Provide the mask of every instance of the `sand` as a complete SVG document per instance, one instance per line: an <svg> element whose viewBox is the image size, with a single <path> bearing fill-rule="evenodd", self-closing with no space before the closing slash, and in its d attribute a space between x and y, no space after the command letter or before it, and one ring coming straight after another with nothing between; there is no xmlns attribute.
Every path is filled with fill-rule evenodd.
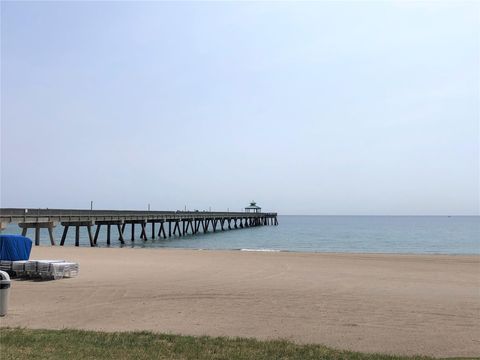
<svg viewBox="0 0 480 360"><path fill-rule="evenodd" d="M110 331L147 330L179 334L253 337L261 339L282 338L301 343L321 343L332 347L357 351L440 356L480 356L480 256L351 254L266 253L256 252L143 249L66 248L35 247L32 251L32 259L52 258L78 261L81 268L79 277L54 281L12 281L9 315L0 320L1 326L16 326L53 329L74 328Z"/></svg>

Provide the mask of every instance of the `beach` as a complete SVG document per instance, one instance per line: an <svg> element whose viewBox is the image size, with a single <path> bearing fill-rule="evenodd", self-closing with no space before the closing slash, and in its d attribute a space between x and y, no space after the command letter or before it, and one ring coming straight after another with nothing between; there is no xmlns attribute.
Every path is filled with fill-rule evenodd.
<svg viewBox="0 0 480 360"><path fill-rule="evenodd" d="M158 249L43 247L33 247L30 259L63 259L79 262L81 271L77 278L49 281L13 280L11 290L9 314L0 320L1 326L55 329L69 328L111 331L145 330L175 334L254 337L260 339L282 338L301 343L321 343L332 347L357 351L412 355L418 354L442 357L480 355L480 256L357 254L221 251Z"/></svg>

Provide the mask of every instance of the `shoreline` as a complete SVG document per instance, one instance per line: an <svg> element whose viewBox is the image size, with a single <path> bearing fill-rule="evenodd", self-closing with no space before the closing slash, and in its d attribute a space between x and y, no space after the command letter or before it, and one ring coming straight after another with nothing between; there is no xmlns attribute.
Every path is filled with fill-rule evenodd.
<svg viewBox="0 0 480 360"><path fill-rule="evenodd" d="M347 350L405 355L456 356L474 356L480 354L478 313L480 308L478 290L480 283L480 255L426 255L359 253L320 253L202 250L160 248L157 252L149 248L139 248L133 251L117 248L33 247L31 259L54 258L80 262L80 275L76 278L42 282L14 280L12 284L9 315L1 320L1 326L55 329L70 328L107 331L145 330L173 334L252 337L259 339L287 339L299 343L314 343Z"/></svg>
<svg viewBox="0 0 480 360"><path fill-rule="evenodd" d="M89 246L82 246L76 247L73 245L69 244L62 247L58 245L52 246L43 244L39 246L32 245L32 250L36 248L54 248L77 249L122 249L145 250L159 250L163 251L167 250L184 251L195 251L218 252L248 252L271 253L281 253L304 254L325 254L340 255L344 254L349 255L375 255L398 256L442 256L465 257L480 257L480 253L447 253L437 252L425 253L403 252L340 252L318 251L307 251L287 250L281 249L261 248L257 249L253 248L234 248L230 249L214 248L199 248L177 247L153 247L131 246L127 244L120 246L97 246L93 247Z"/></svg>

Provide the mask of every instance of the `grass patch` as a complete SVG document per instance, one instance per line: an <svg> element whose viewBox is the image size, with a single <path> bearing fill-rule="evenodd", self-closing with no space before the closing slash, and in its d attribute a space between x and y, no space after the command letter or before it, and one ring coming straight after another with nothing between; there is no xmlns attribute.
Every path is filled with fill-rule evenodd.
<svg viewBox="0 0 480 360"><path fill-rule="evenodd" d="M259 341L254 339L213 337L199 337L159 334L148 332L120 332L112 333L76 330L35 330L19 328L0 328L0 352L2 360L41 359L133 359L137 360L146 359L233 359L270 359L287 360L294 359L303 360L314 359L337 360L410 360L417 359L426 360L432 358L424 357L408 357L373 354L366 354L332 349L321 345L299 345L285 340L265 341Z"/></svg>

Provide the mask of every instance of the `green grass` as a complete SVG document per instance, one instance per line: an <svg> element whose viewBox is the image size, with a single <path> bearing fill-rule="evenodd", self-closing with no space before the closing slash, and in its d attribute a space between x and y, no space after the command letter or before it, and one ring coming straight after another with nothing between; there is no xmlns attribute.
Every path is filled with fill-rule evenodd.
<svg viewBox="0 0 480 360"><path fill-rule="evenodd" d="M310 359L353 360L359 360L430 359L426 357L407 357L372 354L366 354L332 349L321 345L299 345L285 340L263 341L242 338L204 337L157 334L149 332L123 332L111 333L75 330L34 330L18 328L0 328L0 356L2 360L13 359L113 359L133 359L137 360L146 359L257 359L293 359L306 360Z"/></svg>

